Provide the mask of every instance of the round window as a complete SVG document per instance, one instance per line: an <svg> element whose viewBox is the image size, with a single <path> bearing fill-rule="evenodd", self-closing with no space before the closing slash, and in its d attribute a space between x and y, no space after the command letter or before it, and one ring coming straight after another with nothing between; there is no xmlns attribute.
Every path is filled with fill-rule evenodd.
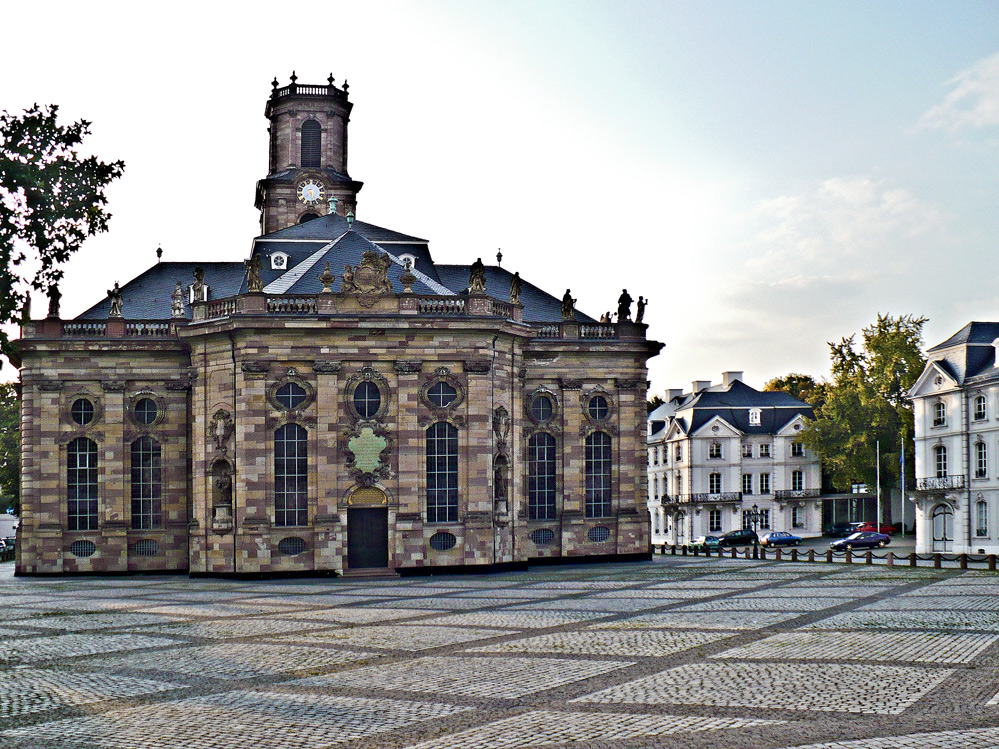
<svg viewBox="0 0 999 749"><path fill-rule="evenodd" d="M455 547L457 539L454 534L444 531L439 531L432 536L429 541L431 548L437 551L448 551Z"/></svg>
<svg viewBox="0 0 999 749"><path fill-rule="evenodd" d="M135 417L138 422L145 425L152 424L156 419L158 412L156 404L151 398L142 398L135 404Z"/></svg>
<svg viewBox="0 0 999 749"><path fill-rule="evenodd" d="M607 399L604 396L598 395L590 399L588 406L588 412L591 418L598 420L602 420L608 417L609 407Z"/></svg>
<svg viewBox="0 0 999 749"><path fill-rule="evenodd" d="M535 545L540 546L549 545L553 543L555 539L555 534L553 530L548 528L543 528L532 531L529 537Z"/></svg>
<svg viewBox="0 0 999 749"><path fill-rule="evenodd" d="M82 398L73 402L71 409L71 417L76 424L83 425L89 424L94 419L94 406L89 400Z"/></svg>
<svg viewBox="0 0 999 749"><path fill-rule="evenodd" d="M366 419L373 418L380 408L381 402L381 397L380 392L376 384L371 382L366 381L360 383L356 388L353 395L353 403L355 410L360 417Z"/></svg>
<svg viewBox="0 0 999 749"><path fill-rule="evenodd" d="M281 406L286 409L293 410L301 406L307 400L307 391L300 385L293 382L288 382L276 390L274 397Z"/></svg>
<svg viewBox="0 0 999 749"><path fill-rule="evenodd" d="M539 422L544 422L550 419L553 413L553 403L551 398L545 395L538 395L531 403L531 413L534 419Z"/></svg>
<svg viewBox="0 0 999 749"><path fill-rule="evenodd" d="M96 553L97 549L96 545L91 540L79 540L72 543L70 547L70 551L74 556L81 557L89 557Z"/></svg>
<svg viewBox="0 0 999 749"><path fill-rule="evenodd" d="M435 384L427 391L427 397L430 402L436 406L443 408L449 406L456 399L458 394L456 389L448 383L442 381Z"/></svg>

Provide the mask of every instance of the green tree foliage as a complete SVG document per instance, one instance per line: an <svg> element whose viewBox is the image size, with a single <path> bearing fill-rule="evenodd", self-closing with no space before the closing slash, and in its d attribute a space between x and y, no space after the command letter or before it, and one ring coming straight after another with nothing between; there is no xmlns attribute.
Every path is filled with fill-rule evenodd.
<svg viewBox="0 0 999 749"><path fill-rule="evenodd" d="M665 403L664 399L661 395L655 394L657 395L653 395L651 399L647 400L647 413L650 413L657 408Z"/></svg>
<svg viewBox="0 0 999 749"><path fill-rule="evenodd" d="M40 107L36 104L18 116L0 112L0 325L14 322L18 319L30 288L45 292L62 278L61 267L89 236L106 231L110 215L106 210L105 188L124 171L123 161L105 163L94 157L81 157L76 150L89 131L90 122L82 120L64 126L57 122L58 106ZM10 356L11 350L7 335L0 329L0 352Z"/></svg>
<svg viewBox="0 0 999 749"><path fill-rule="evenodd" d="M836 487L844 489L855 483L877 484L877 441L881 448L881 488L884 495L900 483L900 460L903 444L906 453L907 482L914 481L914 423L911 405L904 397L924 369L925 361L922 351L922 328L927 318L910 316L891 317L879 315L876 322L862 330L862 345L857 347L854 335L831 344L832 382L825 384L824 401L815 408L817 418L808 425L801 438L804 444L822 455L824 466Z"/></svg>
<svg viewBox="0 0 999 749"><path fill-rule="evenodd" d="M4 512L8 506L12 506L19 514L20 462L20 399L14 383L2 383L0 387L0 495L9 503L0 505L0 512Z"/></svg>
<svg viewBox="0 0 999 749"><path fill-rule="evenodd" d="M764 386L764 391L775 392L785 392L813 406L820 405L825 399L827 384L823 382L818 382L810 375L792 373L787 375L769 380Z"/></svg>

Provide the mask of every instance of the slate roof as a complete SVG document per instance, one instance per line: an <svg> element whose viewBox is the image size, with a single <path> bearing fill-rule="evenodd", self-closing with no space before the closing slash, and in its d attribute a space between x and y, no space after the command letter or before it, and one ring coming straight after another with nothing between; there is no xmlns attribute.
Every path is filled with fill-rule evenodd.
<svg viewBox="0 0 999 749"><path fill-rule="evenodd" d="M260 238L275 239L324 239L328 241L346 232L349 227L371 241L380 243L391 242L401 242L427 245L427 240L405 234L357 220L350 226L346 218L337 214L331 214L267 234Z"/></svg>
<svg viewBox="0 0 999 749"><path fill-rule="evenodd" d="M928 360L936 362L952 373L958 382L963 382L969 379L990 379L999 376L999 370L995 368L996 351L992 344L999 336L999 322L973 322L969 323L945 341L928 349ZM939 356L933 357L934 352Z"/></svg>
<svg viewBox="0 0 999 749"><path fill-rule="evenodd" d="M972 321L945 341L930 348L927 352L932 352L961 345L986 345L991 346L994 340L999 337L999 322L978 322Z"/></svg>

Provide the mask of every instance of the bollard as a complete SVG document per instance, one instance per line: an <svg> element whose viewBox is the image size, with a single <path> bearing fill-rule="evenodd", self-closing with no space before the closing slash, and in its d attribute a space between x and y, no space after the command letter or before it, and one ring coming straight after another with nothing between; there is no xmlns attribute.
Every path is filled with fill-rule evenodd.
<svg viewBox="0 0 999 749"><path fill-rule="evenodd" d="M693 556L697 557L699 553L699 550L697 546L693 546L692 548Z"/></svg>
<svg viewBox="0 0 999 749"><path fill-rule="evenodd" d="M676 555L677 553L677 548L676 544L672 544L671 547L671 555Z"/></svg>
<svg viewBox="0 0 999 749"><path fill-rule="evenodd" d="M813 563L814 563L815 559L815 550L813 549L809 549L808 554L808 562Z"/></svg>
<svg viewBox="0 0 999 749"><path fill-rule="evenodd" d="M825 553L826 559L825 561L830 564L833 560L833 553L832 549L828 549Z"/></svg>
<svg viewBox="0 0 999 749"><path fill-rule="evenodd" d="M916 567L917 563L916 552L910 553L908 558L910 567Z"/></svg>
<svg viewBox="0 0 999 749"><path fill-rule="evenodd" d="M865 555L865 564L868 565L872 565L873 561L873 555L871 550L868 550Z"/></svg>
<svg viewBox="0 0 999 749"><path fill-rule="evenodd" d="M968 554L962 553L960 556L960 569L964 570L968 570Z"/></svg>
<svg viewBox="0 0 999 749"><path fill-rule="evenodd" d="M747 560L751 558L751 552L748 546L745 550L745 559L747 559Z"/></svg>
<svg viewBox="0 0 999 749"><path fill-rule="evenodd" d="M996 571L996 555L991 553L988 557L988 569L991 571Z"/></svg>
<svg viewBox="0 0 999 749"><path fill-rule="evenodd" d="M687 553L688 549L686 545L685 544L682 548L682 556L687 556Z"/></svg>
<svg viewBox="0 0 999 749"><path fill-rule="evenodd" d="M775 560L777 561L781 561L782 557L782 553L781 549L779 547L775 548Z"/></svg>
<svg viewBox="0 0 999 749"><path fill-rule="evenodd" d="M737 556L737 551L735 547L732 547L731 552L731 558L736 560Z"/></svg>
<svg viewBox="0 0 999 749"><path fill-rule="evenodd" d="M894 555L892 551L888 551L886 561L886 566L891 567L894 565Z"/></svg>
<svg viewBox="0 0 999 749"><path fill-rule="evenodd" d="M767 551L766 547L760 547L759 550L759 558L763 560L767 560Z"/></svg>
<svg viewBox="0 0 999 749"><path fill-rule="evenodd" d="M852 564L852 550L848 549L847 549L845 553L845 560L846 564Z"/></svg>
<svg viewBox="0 0 999 749"><path fill-rule="evenodd" d="M797 562L798 560L798 552L797 548L792 548L791 551L791 561L793 562Z"/></svg>
<svg viewBox="0 0 999 749"><path fill-rule="evenodd" d="M939 553L934 553L934 568L939 570L942 566L942 555Z"/></svg>

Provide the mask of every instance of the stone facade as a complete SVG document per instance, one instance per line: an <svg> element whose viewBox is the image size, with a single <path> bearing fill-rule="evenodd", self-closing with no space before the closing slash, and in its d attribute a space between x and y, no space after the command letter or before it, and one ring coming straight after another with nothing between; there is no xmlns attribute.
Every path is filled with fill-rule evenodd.
<svg viewBox="0 0 999 749"><path fill-rule="evenodd" d="M159 264L121 289L123 317L109 317L107 299L71 322L53 318L25 323L22 330L22 509L17 574L109 573L184 570L196 575L344 574L359 569L491 568L545 558L645 557L649 552L644 446L647 361L662 345L645 339L645 324L595 322L580 313L562 321L557 300L532 286L517 303L503 301L512 274L490 266L486 291L469 293L453 279L468 278L468 269L433 265L426 242L329 214L303 227L276 211L269 192L258 207L282 226L255 241L250 263ZM456 507L443 519L428 511L432 432L453 434ZM555 441L551 512L532 512L531 436L543 433ZM594 508L588 475L596 470L585 446L596 435L606 442L606 504ZM296 129L282 124L275 144L273 125L271 169L283 167ZM79 495L95 502L96 514L79 521ZM193 270L195 280L182 299L169 294ZM318 286L322 264L344 272ZM540 393L553 407L539 416L532 410ZM290 448L282 441L287 434L305 435ZM142 444L159 451L143 463ZM279 495L299 498L290 512ZM244 267L264 276L259 282L247 278Z"/></svg>

